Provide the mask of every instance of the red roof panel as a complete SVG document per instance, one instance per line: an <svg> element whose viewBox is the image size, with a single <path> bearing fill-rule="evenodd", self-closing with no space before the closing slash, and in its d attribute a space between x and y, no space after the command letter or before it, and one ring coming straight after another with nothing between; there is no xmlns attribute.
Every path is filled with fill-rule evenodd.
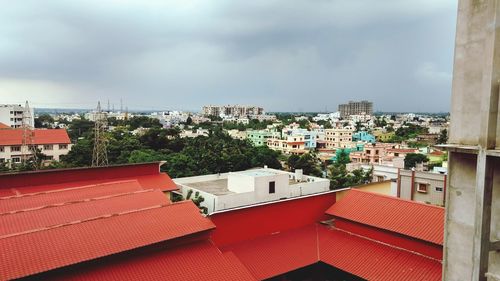
<svg viewBox="0 0 500 281"><path fill-rule="evenodd" d="M429 258L383 244L372 241L338 230L330 230L325 227L318 227L319 241L319 249L321 260L330 265L363 278L369 280L378 280L382 281L391 280L409 280L436 281L441 280L442 266L440 261Z"/></svg>
<svg viewBox="0 0 500 281"><path fill-rule="evenodd" d="M317 236L316 225L309 226L270 235L252 240L250 240L230 246L224 247L223 250L228 250L233 252L239 259L257 279L261 280L273 277L318 262L319 258L317 248Z"/></svg>
<svg viewBox="0 0 500 281"><path fill-rule="evenodd" d="M0 214L4 213L56 204L93 198L143 190L137 181L121 181L119 182L113 182L102 184L79 187L49 191L39 193L25 194L17 196L5 197L0 198Z"/></svg>
<svg viewBox="0 0 500 281"><path fill-rule="evenodd" d="M142 280L145 281L167 280L186 281L198 280L215 281L235 281L239 280L244 281L256 280L231 252L222 254L210 241L203 241L168 249L163 249L154 253L150 253L139 255L128 255L126 258L114 259L110 262L97 264L87 269L78 272L70 271L66 272L62 275L53 278L53 280L75 280L96 281L100 280L105 281L111 280L132 281Z"/></svg>
<svg viewBox="0 0 500 281"><path fill-rule="evenodd" d="M386 196L369 192L351 189L343 199L336 203L327 210L327 214L383 229L398 233L433 243L443 245L444 225L444 208L401 199L394 197Z"/></svg>
<svg viewBox="0 0 500 281"><path fill-rule="evenodd" d="M71 142L67 133L66 129L34 129L34 144L40 145L45 144L70 144ZM0 145L21 145L23 137L23 129L7 129L5 130L0 130Z"/></svg>
<svg viewBox="0 0 500 281"><path fill-rule="evenodd" d="M73 187L85 185L105 183L112 181L137 180L144 189L160 189L163 191L170 191L178 189L176 185L168 175L164 173L160 173L160 162L153 163L146 163L98 167L45 170L18 173L0 174L0 189L4 190L8 188L9 192L29 193Z"/></svg>
<svg viewBox="0 0 500 281"><path fill-rule="evenodd" d="M146 191L140 191L132 193L102 197L98 199L75 201L61 205L43 207L39 209L33 209L26 211L21 211L16 213L0 215L0 237L9 234L18 233L66 223L111 214L120 213L126 211L139 209L154 206L169 204L167 197L160 190L148 190Z"/></svg>
<svg viewBox="0 0 500 281"><path fill-rule="evenodd" d="M81 221L23 234L0 238L0 280L19 278L61 267L66 266L125 251L180 237L212 229L215 227L211 221L201 216L197 207L190 200L164 206L106 216L85 221ZM206 260L210 260L211 256L206 256ZM183 272L191 270L183 268Z"/></svg>

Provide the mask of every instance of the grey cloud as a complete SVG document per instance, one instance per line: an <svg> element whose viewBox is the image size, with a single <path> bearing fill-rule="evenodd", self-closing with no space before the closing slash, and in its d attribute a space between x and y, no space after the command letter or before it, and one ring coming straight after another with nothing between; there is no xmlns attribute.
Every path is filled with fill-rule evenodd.
<svg viewBox="0 0 500 281"><path fill-rule="evenodd" d="M334 111L337 104L352 99L371 99L378 110L448 111L451 81L446 79L433 79L451 74L454 42L456 3L452 1L369 0L267 1L262 0L250 1L130 1L25 1L0 1L6 9L0 9L0 80L43 81L61 85L67 95L77 103L88 105L99 99L117 102L121 97L132 108L198 109L205 103L243 103L263 105L269 110L324 110L325 106ZM40 87L40 91L46 91L46 104L55 104L62 93L51 93L52 89Z"/></svg>

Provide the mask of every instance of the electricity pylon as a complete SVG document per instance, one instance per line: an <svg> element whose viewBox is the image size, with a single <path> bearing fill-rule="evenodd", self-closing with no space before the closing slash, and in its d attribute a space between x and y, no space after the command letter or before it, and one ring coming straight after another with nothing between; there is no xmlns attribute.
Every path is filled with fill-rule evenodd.
<svg viewBox="0 0 500 281"><path fill-rule="evenodd" d="M108 165L107 148L107 140L105 134L107 127L107 119L106 114L102 112L100 102L98 102L97 108L94 114L95 127L94 130L94 143L92 165L93 167L106 166Z"/></svg>

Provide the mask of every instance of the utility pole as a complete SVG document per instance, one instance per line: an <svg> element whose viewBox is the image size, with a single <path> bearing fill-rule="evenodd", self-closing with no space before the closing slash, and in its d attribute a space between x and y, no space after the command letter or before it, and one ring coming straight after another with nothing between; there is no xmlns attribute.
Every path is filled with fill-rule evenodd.
<svg viewBox="0 0 500 281"><path fill-rule="evenodd" d="M37 148L34 141L34 135L35 133L32 122L32 115L30 110L28 101L26 101L22 116L22 126L23 134L21 150L21 157L23 165L32 164L34 170L37 170L38 167L37 162Z"/></svg>
<svg viewBox="0 0 500 281"><path fill-rule="evenodd" d="M107 141L105 133L107 126L107 118L106 114L102 112L100 102L98 102L97 108L94 114L95 123L94 134L94 145L93 152L92 167L108 166L107 147Z"/></svg>

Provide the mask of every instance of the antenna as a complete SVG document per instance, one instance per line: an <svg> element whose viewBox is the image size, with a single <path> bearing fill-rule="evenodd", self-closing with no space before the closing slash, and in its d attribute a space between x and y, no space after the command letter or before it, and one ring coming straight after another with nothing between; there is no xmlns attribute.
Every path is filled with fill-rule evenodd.
<svg viewBox="0 0 500 281"><path fill-rule="evenodd" d="M35 133L32 122L32 115L30 110L28 101L26 101L25 106L23 110L22 117L22 126L23 134L21 150L22 157L22 161L23 165L30 164L30 160L33 167L35 171L37 168L37 148L34 142L34 135Z"/></svg>
<svg viewBox="0 0 500 281"><path fill-rule="evenodd" d="M98 104L94 116L95 125L94 132L94 145L93 152L92 167L108 166L107 148L107 141L105 133L107 126L107 119L106 114L101 111L100 101Z"/></svg>
<svg viewBox="0 0 500 281"><path fill-rule="evenodd" d="M110 102L108 98L107 103L107 112L110 112Z"/></svg>
<svg viewBox="0 0 500 281"><path fill-rule="evenodd" d="M120 111L122 114L123 110L123 102L121 97L120 102Z"/></svg>

